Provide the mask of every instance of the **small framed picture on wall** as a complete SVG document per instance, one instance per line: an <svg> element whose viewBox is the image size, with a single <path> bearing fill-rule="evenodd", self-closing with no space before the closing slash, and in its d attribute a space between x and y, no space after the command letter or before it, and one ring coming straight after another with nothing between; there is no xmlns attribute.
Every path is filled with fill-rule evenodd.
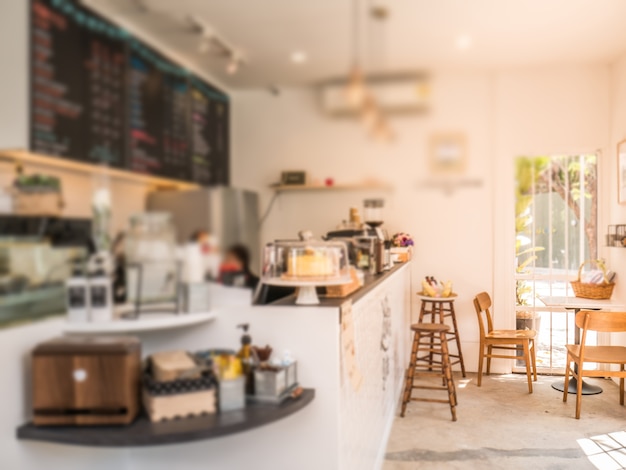
<svg viewBox="0 0 626 470"><path fill-rule="evenodd" d="M464 133L437 133L430 136L430 169L432 174L454 174L463 173L466 168L466 139Z"/></svg>
<svg viewBox="0 0 626 470"><path fill-rule="evenodd" d="M626 138L617 144L617 159L618 169L617 173L618 177L618 203L622 204L626 204Z"/></svg>

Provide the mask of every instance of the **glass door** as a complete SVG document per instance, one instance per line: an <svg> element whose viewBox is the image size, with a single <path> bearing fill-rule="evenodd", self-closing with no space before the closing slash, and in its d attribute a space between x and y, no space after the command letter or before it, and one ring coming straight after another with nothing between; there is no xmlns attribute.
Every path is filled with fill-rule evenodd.
<svg viewBox="0 0 626 470"><path fill-rule="evenodd" d="M562 296L573 295L569 281L575 278L580 265L583 261L598 258L597 232L597 154L586 155L522 157L516 158L516 203L515 207L516 241L515 245L516 267L515 277L516 287L516 329L534 329L538 331L537 364L538 371L544 373L564 373L566 354L565 344L574 342L574 315L559 309L548 309L541 301L541 296ZM523 367L523 362L517 361L516 367Z"/></svg>

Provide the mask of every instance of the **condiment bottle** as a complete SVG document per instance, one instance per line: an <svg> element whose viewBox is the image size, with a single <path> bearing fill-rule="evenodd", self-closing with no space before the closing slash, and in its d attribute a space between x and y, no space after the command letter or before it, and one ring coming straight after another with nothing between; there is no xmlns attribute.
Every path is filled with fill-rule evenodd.
<svg viewBox="0 0 626 470"><path fill-rule="evenodd" d="M96 267L89 279L90 318L92 322L106 322L113 320L113 307L112 284L110 277L107 275L101 258L96 258Z"/></svg>
<svg viewBox="0 0 626 470"><path fill-rule="evenodd" d="M76 265L73 269L71 277L67 279L66 284L67 305L68 319L69 322L89 322L89 287L88 280L80 266Z"/></svg>
<svg viewBox="0 0 626 470"><path fill-rule="evenodd" d="M385 264L384 263L384 241L376 238L375 245L375 255L376 273L379 274L383 272Z"/></svg>
<svg viewBox="0 0 626 470"><path fill-rule="evenodd" d="M385 240L384 245L384 265L385 269L389 269L392 267L391 264L391 254L390 249L391 251L392 242L389 240Z"/></svg>

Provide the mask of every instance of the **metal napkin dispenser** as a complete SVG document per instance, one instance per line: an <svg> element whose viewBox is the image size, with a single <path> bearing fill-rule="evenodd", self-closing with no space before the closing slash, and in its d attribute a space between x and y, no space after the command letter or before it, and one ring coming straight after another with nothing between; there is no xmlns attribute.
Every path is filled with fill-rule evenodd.
<svg viewBox="0 0 626 470"><path fill-rule="evenodd" d="M134 420L139 410L139 393L141 354L141 345L137 338L128 336L108 337L61 337L40 344L34 349L32 357L32 368L33 424L38 425L99 425L128 424Z"/></svg>

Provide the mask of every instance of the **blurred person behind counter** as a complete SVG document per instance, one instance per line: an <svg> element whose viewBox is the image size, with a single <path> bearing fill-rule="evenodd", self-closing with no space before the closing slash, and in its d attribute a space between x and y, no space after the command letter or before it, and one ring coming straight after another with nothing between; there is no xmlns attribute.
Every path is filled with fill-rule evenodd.
<svg viewBox="0 0 626 470"><path fill-rule="evenodd" d="M220 267L222 260L220 253L219 241L215 236L210 234L207 230L202 229L198 229L190 236L189 241L198 245L203 258L204 280L216 281L219 277Z"/></svg>
<svg viewBox="0 0 626 470"><path fill-rule="evenodd" d="M229 286L250 288L255 290L259 282L259 277L252 273L250 269L250 253L248 248L242 244L234 244L226 252L219 271L218 282Z"/></svg>
<svg viewBox="0 0 626 470"><path fill-rule="evenodd" d="M190 242L197 244L204 259L205 280L214 281L230 286L256 289L260 279L250 271L250 253L248 248L242 244L235 244L229 247L222 260L217 239L207 231L202 229L198 229L190 236Z"/></svg>

